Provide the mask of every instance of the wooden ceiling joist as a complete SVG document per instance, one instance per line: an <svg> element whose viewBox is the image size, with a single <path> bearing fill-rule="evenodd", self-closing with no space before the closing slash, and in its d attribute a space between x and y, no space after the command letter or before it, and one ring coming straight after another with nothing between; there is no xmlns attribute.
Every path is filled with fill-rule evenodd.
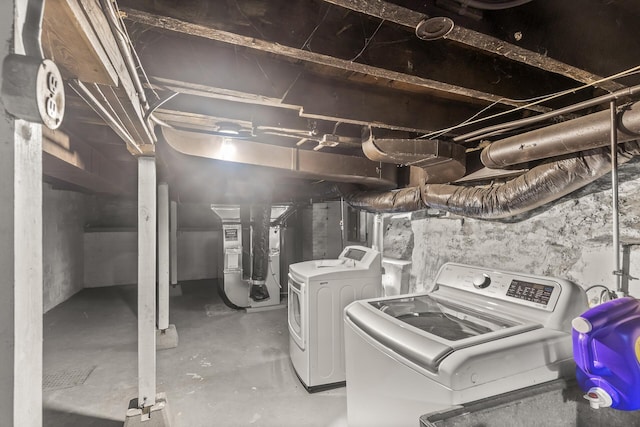
<svg viewBox="0 0 640 427"><path fill-rule="evenodd" d="M237 34L177 19L123 7L122 11L126 14L125 19L148 26L229 44L255 50L266 52L296 60L341 70L370 76L388 82L390 86L395 82L419 88L423 91L427 88L435 96L446 99L459 100L483 104L494 103L511 106L521 106L521 103L506 99L501 96L394 71L329 56ZM530 110L545 112L549 110L543 107L533 106Z"/></svg>
<svg viewBox="0 0 640 427"><path fill-rule="evenodd" d="M134 188L135 173L128 177L122 173L122 167L111 160L82 140L59 130L52 131L43 126L43 176L48 177L92 192L114 194L127 194Z"/></svg>
<svg viewBox="0 0 640 427"><path fill-rule="evenodd" d="M482 33L455 25L453 29L447 34L443 38L466 46L550 72L564 76L585 84L590 84L611 92L621 89L625 86L612 81L602 81L603 77L597 75L546 56ZM323 1L367 15L395 23L414 31L419 23L429 16L382 0L323 0Z"/></svg>

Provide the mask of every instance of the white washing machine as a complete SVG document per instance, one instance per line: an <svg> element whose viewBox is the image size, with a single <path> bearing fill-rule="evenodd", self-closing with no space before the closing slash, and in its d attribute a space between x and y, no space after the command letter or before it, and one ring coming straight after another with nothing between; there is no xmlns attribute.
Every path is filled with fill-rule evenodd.
<svg viewBox="0 0 640 427"><path fill-rule="evenodd" d="M337 259L309 261L293 264L289 268L288 296L289 300L288 320L290 337L290 357L297 376L308 391L313 392L344 385L345 378L343 310L350 303L359 299L381 296L381 261L379 252L370 248L359 246L347 246Z"/></svg>
<svg viewBox="0 0 640 427"><path fill-rule="evenodd" d="M587 297L583 289L574 283L564 280L449 263L440 268L433 292L353 302L345 309L345 331L348 423L350 427L368 426L418 426L420 415L574 374L571 334L571 320L588 308Z"/></svg>

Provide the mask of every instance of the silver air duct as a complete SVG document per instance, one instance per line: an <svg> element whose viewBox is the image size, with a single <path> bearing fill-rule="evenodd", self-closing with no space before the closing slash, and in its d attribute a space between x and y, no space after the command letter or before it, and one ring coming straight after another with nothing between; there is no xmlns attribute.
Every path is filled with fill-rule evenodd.
<svg viewBox="0 0 640 427"><path fill-rule="evenodd" d="M451 182L463 177L466 172L466 155L464 146L449 141L433 140L399 139L375 139L369 131L365 136L362 145L362 149L367 158L373 161L418 167L423 170L424 182L433 183L440 183Z"/></svg>
<svg viewBox="0 0 640 427"><path fill-rule="evenodd" d="M345 196L345 200L354 207L372 212L389 213L414 211L430 207L436 209L464 216L485 219L498 219L512 216L526 212L558 199L596 180L611 170L611 156L608 149L600 148L581 153L573 157L543 164L504 184L487 187L470 187L445 184L425 184L420 186L384 192L367 192L355 193ZM636 142L628 142L618 148L619 164L625 163L635 156L640 155L640 144Z"/></svg>
<svg viewBox="0 0 640 427"><path fill-rule="evenodd" d="M481 161L487 168L498 168L525 163L530 161L548 158L610 145L611 130L610 111L606 110L572 120L493 142L481 152ZM625 107L622 112L618 114L618 143L637 139L640 135L640 104L636 103Z"/></svg>
<svg viewBox="0 0 640 427"><path fill-rule="evenodd" d="M516 178L505 183L486 187L472 187L422 182L419 186L390 191L353 193L344 196L346 201L354 207L373 212L409 212L430 207L464 216L487 219L505 218L526 212L558 199L594 181L611 170L612 154L606 147L610 144L613 123L610 111L603 111L569 121L494 142L482 151L481 158L484 165L490 168L497 168L525 163L531 161L577 153L572 156L548 161L533 168ZM619 164L627 163L631 158L640 154L640 144L636 140L640 134L640 102L625 107L617 118L617 138L624 145L618 145Z"/></svg>

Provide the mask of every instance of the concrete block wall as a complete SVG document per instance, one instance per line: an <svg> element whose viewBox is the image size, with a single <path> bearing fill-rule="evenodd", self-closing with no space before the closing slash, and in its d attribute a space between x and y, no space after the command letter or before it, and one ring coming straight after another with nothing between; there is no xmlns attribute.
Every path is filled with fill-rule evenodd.
<svg viewBox="0 0 640 427"><path fill-rule="evenodd" d="M84 253L83 248L84 220L84 209L85 195L77 192L56 190L47 184L43 184L43 304L45 312L64 301L83 288Z"/></svg>
<svg viewBox="0 0 640 427"><path fill-rule="evenodd" d="M515 219L498 221L480 220L451 216L440 217L415 214L411 222L415 245L412 255L413 268L411 282L411 291L429 290L440 266L447 261L453 261L502 269L568 278L585 287L598 284L614 288L612 240L612 217L610 179L606 176L549 207L543 207ZM640 243L640 164L635 161L620 168L620 226L622 243ZM640 246L631 245L627 256L630 276L640 277ZM640 280L630 280L628 289L633 296L640 297Z"/></svg>

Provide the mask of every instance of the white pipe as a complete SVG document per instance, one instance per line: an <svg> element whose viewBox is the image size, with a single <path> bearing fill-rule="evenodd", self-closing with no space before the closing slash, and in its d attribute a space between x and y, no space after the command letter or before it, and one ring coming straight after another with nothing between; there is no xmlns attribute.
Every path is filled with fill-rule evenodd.
<svg viewBox="0 0 640 427"><path fill-rule="evenodd" d="M169 191L168 184L161 182L158 186L157 198L158 240L158 329L162 331L169 329L169 299L170 263L169 248L170 244L169 239Z"/></svg>

